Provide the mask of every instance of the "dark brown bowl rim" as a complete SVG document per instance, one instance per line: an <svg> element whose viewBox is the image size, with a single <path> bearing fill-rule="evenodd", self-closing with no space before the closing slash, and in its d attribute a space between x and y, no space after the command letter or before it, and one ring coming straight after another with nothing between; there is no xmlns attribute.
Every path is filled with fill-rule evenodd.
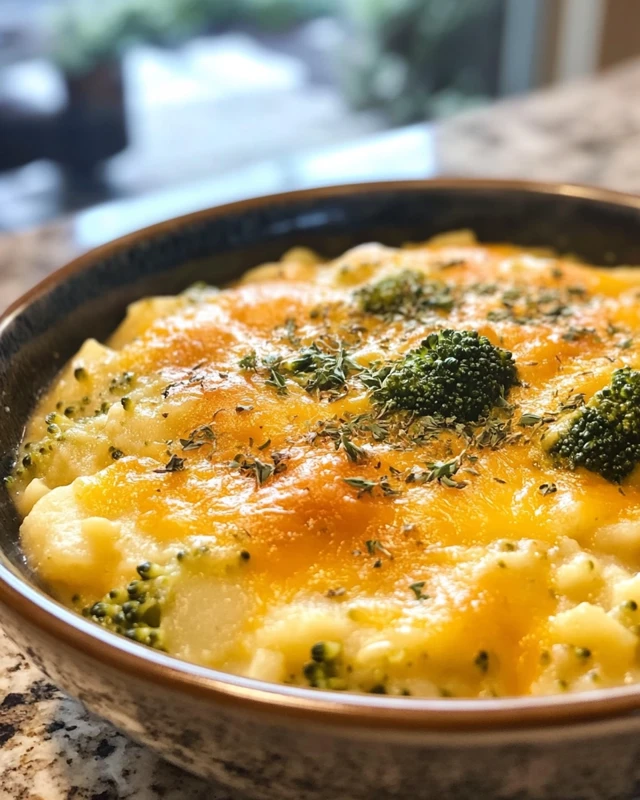
<svg viewBox="0 0 640 800"><path fill-rule="evenodd" d="M0 601L29 624L72 648L110 667L178 692L184 692L212 705L232 706L242 710L325 725L416 733L434 731L461 733L526 728L541 728L616 718L640 709L640 684L566 695L480 699L390 697L331 692L266 683L191 664L137 644L109 632L79 616L29 584L13 570L0 563ZM497 190L579 198L640 210L640 197L599 188L569 184L538 183L533 181L442 178L433 180L412 180L338 185L258 197L199 211L155 224L87 252L43 280L13 303L0 317L0 334L15 314L71 275L88 268L99 259L122 250L139 240L209 218L282 203L326 197L340 197L379 192L444 189L463 190L472 193Z"/></svg>

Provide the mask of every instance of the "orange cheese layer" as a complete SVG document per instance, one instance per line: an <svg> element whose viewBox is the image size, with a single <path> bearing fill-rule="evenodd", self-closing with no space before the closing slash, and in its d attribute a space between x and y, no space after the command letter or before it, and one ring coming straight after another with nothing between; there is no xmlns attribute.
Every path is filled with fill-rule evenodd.
<svg viewBox="0 0 640 800"><path fill-rule="evenodd" d="M560 468L541 448L538 428L517 424L522 415L556 413L582 393L587 401L623 365L638 366L639 281L633 272L601 270L511 247L437 243L399 250L369 244L325 265L303 251L250 273L240 285L221 291L194 290L181 297L136 304L108 347L86 344L39 406L27 431L13 488L25 518L22 541L28 560L61 598L79 595L89 603L135 574L135 565L147 559L166 561L186 546L207 545L215 555L246 549L251 561L225 579L240 593L225 600L239 615L230 632L222 631L214 578L197 584L206 617L192 638L181 629L171 650L182 657L252 675L257 651L278 654L268 663L284 665L274 678L304 683L301 670L317 638L344 640L353 688L365 690L382 681L387 691L472 695L547 692L636 680L636 654L616 608L640 565L640 489L634 473L621 488L588 471ZM365 432L352 437L366 455L354 462L336 437L322 434L328 427L374 411L368 391L354 378L340 396L308 391L291 377L280 394L260 361L275 354L287 357L314 341L342 342L358 365L395 357L417 346L429 332L443 328L475 330L513 353L521 385L510 390L511 437L494 448L471 446L451 432L417 445L401 432L381 442ZM417 270L446 283L454 293L453 309L426 312L417 319L384 318L360 311L356 289L401 269ZM584 634L565 634L565 614L586 605L620 627L623 656L614 660L604 650L615 648L588 615ZM464 487L406 479L465 452L456 478ZM241 369L238 361L255 351L259 370ZM565 653L580 646L591 654L575 665ZM255 461L275 470L261 483ZM181 460L181 470L164 471L173 456ZM295 609L300 622L287 626L287 610ZM345 478L372 482L364 492ZM523 322L534 295L538 312ZM489 668L476 660L486 652Z"/></svg>

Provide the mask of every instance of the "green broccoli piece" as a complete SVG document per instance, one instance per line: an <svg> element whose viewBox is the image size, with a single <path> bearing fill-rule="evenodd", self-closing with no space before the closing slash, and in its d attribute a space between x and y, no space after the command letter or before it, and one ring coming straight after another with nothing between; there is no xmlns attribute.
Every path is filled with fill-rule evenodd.
<svg viewBox="0 0 640 800"><path fill-rule="evenodd" d="M583 467L602 476L607 480L618 483L628 476L640 460L640 371L625 367L614 371L610 385L595 394L589 403L575 412L570 425L558 438L548 450L551 454L568 463L572 468Z"/></svg>
<svg viewBox="0 0 640 800"><path fill-rule="evenodd" d="M310 651L311 660L304 665L303 674L311 687L336 690L344 690L348 684L342 675L342 646L339 642L323 641L313 645Z"/></svg>
<svg viewBox="0 0 640 800"><path fill-rule="evenodd" d="M161 627L163 605L166 601L170 587L171 569L149 562L145 562L136 568L141 580L131 581L126 588L113 589L99 601L90 606L85 607L82 611L83 615L113 631L141 643L161 650L165 650L163 633Z"/></svg>
<svg viewBox="0 0 640 800"><path fill-rule="evenodd" d="M485 337L474 331L456 331L447 329L432 333L415 349L409 352L402 358L363 375L363 381L373 390L372 397L375 403L385 404L389 410L403 409L417 412L422 415L437 415L443 418L454 418L459 422L476 422L487 415L493 407L503 404L510 388L518 383L516 368L510 352L494 345Z"/></svg>
<svg viewBox="0 0 640 800"><path fill-rule="evenodd" d="M441 281L427 280L423 273L412 270L403 270L395 275L389 276L358 289L355 294L361 309L368 313L386 316L398 315L408 317L414 316L424 309L435 308L450 311L453 305L453 298L450 287Z"/></svg>
<svg viewBox="0 0 640 800"><path fill-rule="evenodd" d="M82 614L113 632L123 635L135 641L160 650L166 650L164 631L162 626L167 608L174 595L175 585L182 565L186 563L194 563L196 559L208 556L211 552L205 544L189 550L182 550L177 553L174 559L164 566L148 561L141 564L136 568L139 578L130 582L127 586L113 589L100 600L82 608ZM237 559L238 566L248 563L251 557L249 550L242 549L238 552ZM72 598L73 605L81 605L82 599L77 595Z"/></svg>

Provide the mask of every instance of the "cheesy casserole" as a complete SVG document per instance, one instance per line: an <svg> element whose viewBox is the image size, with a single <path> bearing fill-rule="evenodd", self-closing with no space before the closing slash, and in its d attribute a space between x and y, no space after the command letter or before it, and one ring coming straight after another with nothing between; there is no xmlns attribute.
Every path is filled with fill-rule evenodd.
<svg viewBox="0 0 640 800"><path fill-rule="evenodd" d="M193 287L177 297L155 297L136 302L106 346L90 338L62 372L31 418L9 483L23 521L20 541L28 562L55 597L107 628L186 660L254 678L329 689L421 696L476 697L554 693L625 684L640 679L640 484L636 467L640 457L640 272L596 268L507 245L479 245L465 232L398 249L372 244L359 246L329 264L300 248L276 263L257 267L232 288Z"/></svg>

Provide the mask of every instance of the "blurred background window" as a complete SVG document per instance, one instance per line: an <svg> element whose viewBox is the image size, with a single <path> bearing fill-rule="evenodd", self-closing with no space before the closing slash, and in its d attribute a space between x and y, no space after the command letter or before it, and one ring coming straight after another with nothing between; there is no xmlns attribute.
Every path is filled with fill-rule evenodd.
<svg viewBox="0 0 640 800"><path fill-rule="evenodd" d="M132 197L218 176L241 180L242 169L272 163L285 172L299 153L359 140L376 133L444 117L498 98L589 73L640 51L640 5L618 0L255 0L0 0L0 229L18 228L111 199Z"/></svg>

